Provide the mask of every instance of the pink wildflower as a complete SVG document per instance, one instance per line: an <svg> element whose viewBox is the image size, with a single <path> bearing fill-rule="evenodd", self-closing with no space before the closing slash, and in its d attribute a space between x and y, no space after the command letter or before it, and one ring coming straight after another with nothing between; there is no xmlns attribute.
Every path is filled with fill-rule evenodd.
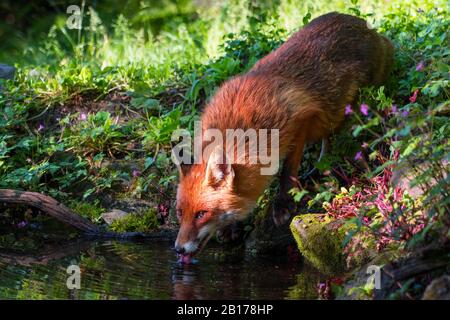
<svg viewBox="0 0 450 320"><path fill-rule="evenodd" d="M420 61L416 66L415 70L418 71L422 71L424 68L424 62L422 61Z"/></svg>
<svg viewBox="0 0 450 320"><path fill-rule="evenodd" d="M409 99L409 100L411 103L415 103L417 98L418 92L420 90L416 89L413 93L413 94Z"/></svg>
<svg viewBox="0 0 450 320"><path fill-rule="evenodd" d="M360 109L361 113L365 116L368 116L369 107L368 105L363 103L362 105L361 103Z"/></svg>
<svg viewBox="0 0 450 320"><path fill-rule="evenodd" d="M345 110L345 115L349 115L353 113L353 111L351 105L347 104L349 105L346 105Z"/></svg>
<svg viewBox="0 0 450 320"><path fill-rule="evenodd" d="M391 108L391 113L394 114L398 112L398 109L396 105L392 105Z"/></svg>
<svg viewBox="0 0 450 320"><path fill-rule="evenodd" d="M140 176L141 172L137 170L133 170L132 172L132 176L135 177L136 177Z"/></svg>
<svg viewBox="0 0 450 320"><path fill-rule="evenodd" d="M26 221L22 221L16 225L18 226L16 227L20 228L24 228L28 223Z"/></svg>

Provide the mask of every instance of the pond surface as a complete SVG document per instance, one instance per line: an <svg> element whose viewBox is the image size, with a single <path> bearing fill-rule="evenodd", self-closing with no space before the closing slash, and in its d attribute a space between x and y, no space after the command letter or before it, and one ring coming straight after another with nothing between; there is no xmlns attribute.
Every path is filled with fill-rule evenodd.
<svg viewBox="0 0 450 320"><path fill-rule="evenodd" d="M172 242L155 242L105 241L79 240L68 244L50 247L34 255L15 255L0 251L0 299L312 299L316 298L316 286L320 276L317 272L297 262L290 262L286 259L268 258L250 258L242 255L234 258L224 257L222 248L209 244L199 257L198 263L193 265L180 265L171 247ZM81 270L81 288L73 290L67 288L66 282L69 275L66 271L69 265L78 265Z"/></svg>

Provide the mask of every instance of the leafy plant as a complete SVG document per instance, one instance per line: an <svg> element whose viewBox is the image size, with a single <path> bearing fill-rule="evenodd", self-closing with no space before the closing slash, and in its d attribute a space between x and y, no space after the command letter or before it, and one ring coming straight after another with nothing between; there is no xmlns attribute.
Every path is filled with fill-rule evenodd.
<svg viewBox="0 0 450 320"><path fill-rule="evenodd" d="M122 151L123 141L129 131L127 126L121 126L118 122L119 118L113 118L109 112L103 111L96 112L98 113L88 115L84 114L66 117L62 122L69 125L64 131L64 141L66 142L68 151L72 150L75 152L84 156L97 154L101 152L107 153L112 157L117 153ZM69 118L80 117L80 121L71 126Z"/></svg>

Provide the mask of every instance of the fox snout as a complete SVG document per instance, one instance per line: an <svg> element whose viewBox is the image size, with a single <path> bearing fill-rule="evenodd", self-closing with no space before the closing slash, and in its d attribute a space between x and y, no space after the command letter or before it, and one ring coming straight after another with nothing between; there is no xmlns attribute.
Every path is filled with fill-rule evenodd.
<svg viewBox="0 0 450 320"><path fill-rule="evenodd" d="M182 245L179 245L176 241L174 249L178 254L190 254L196 251L198 247L198 242L192 242L190 241Z"/></svg>
<svg viewBox="0 0 450 320"><path fill-rule="evenodd" d="M211 224L206 224L197 230L194 226L187 224L182 223L175 243L174 249L178 254L183 255L193 255L199 252L209 240L216 231L216 227Z"/></svg>

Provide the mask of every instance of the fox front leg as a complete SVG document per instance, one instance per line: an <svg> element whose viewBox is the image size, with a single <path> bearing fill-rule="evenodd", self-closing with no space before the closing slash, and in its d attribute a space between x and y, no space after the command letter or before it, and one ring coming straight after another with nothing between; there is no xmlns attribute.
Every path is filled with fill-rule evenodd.
<svg viewBox="0 0 450 320"><path fill-rule="evenodd" d="M281 172L279 182L279 192L273 203L273 218L276 225L278 226L282 225L288 221L296 206L294 201L288 192L294 186L294 182L297 178L298 171L302 158L306 138L304 133L299 136L299 137L295 146L288 154L284 162Z"/></svg>

